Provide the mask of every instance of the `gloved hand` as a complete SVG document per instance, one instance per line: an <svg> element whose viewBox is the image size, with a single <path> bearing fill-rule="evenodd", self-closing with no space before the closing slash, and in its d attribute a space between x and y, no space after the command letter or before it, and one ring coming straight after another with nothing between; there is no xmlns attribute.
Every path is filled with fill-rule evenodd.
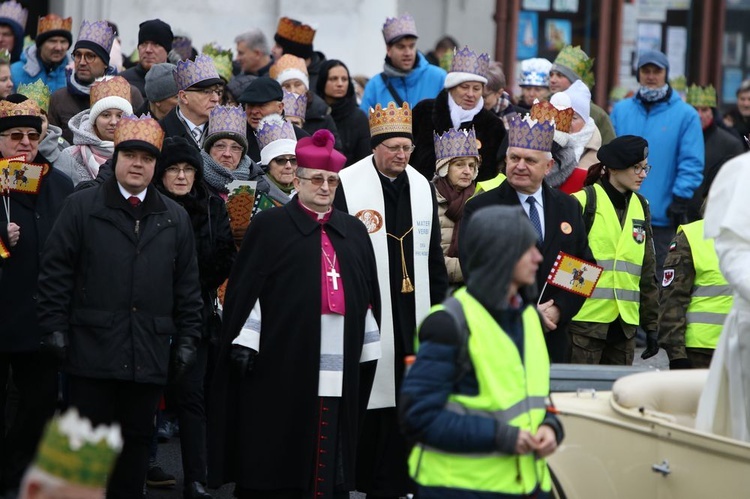
<svg viewBox="0 0 750 499"><path fill-rule="evenodd" d="M250 373L254 367L255 357L257 356L258 352L250 348L236 344L232 344L230 352L230 361L233 372L241 377Z"/></svg>
<svg viewBox="0 0 750 499"><path fill-rule="evenodd" d="M169 371L170 377L173 382L178 382L183 379L186 374L195 363L197 359L197 348L198 338L190 336L178 336L173 339L172 348L170 359L170 367Z"/></svg>
<svg viewBox="0 0 750 499"><path fill-rule="evenodd" d="M659 349L658 342L658 333L655 331L646 332L647 339L646 340L646 348L641 355L641 358L645 360L654 356L658 353Z"/></svg>
<svg viewBox="0 0 750 499"><path fill-rule="evenodd" d="M672 202L667 210L667 216L672 222L675 228L689 222L688 218L688 214L690 199L674 196Z"/></svg>
<svg viewBox="0 0 750 499"><path fill-rule="evenodd" d="M672 370L685 369L689 369L693 368L691 360L687 358L682 358L678 359L674 359L669 362L669 369Z"/></svg>
<svg viewBox="0 0 750 499"><path fill-rule="evenodd" d="M40 342L40 352L53 356L56 360L64 360L67 356L68 338L66 332L60 331L54 331L42 336Z"/></svg>

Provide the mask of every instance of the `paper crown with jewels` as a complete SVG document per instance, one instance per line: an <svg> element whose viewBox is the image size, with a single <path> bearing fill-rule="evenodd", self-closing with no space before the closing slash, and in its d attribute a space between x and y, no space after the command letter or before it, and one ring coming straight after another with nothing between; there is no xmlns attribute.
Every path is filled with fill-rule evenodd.
<svg viewBox="0 0 750 499"><path fill-rule="evenodd" d="M393 43L399 39L407 36L412 37L418 37L415 20L409 13L405 13L400 16L393 18L387 18L383 26L382 31L384 39L387 45Z"/></svg>
<svg viewBox="0 0 750 499"><path fill-rule="evenodd" d="M226 105L228 106L217 105L211 110L208 125L208 132L207 137L211 137L217 134L226 134L232 138L236 135L246 139L247 123L246 114L241 106L236 106Z"/></svg>
<svg viewBox="0 0 750 499"><path fill-rule="evenodd" d="M478 145L474 128L469 129L459 129L451 128L442 135L433 132L433 136L436 160L450 159L457 157L475 156L479 158Z"/></svg>
<svg viewBox="0 0 750 499"><path fill-rule="evenodd" d="M591 89L595 83L593 69L594 59L589 57L579 46L574 46L568 45L563 48L553 62L552 69L563 74L572 82L576 79L580 79Z"/></svg>
<svg viewBox="0 0 750 499"><path fill-rule="evenodd" d="M13 103L6 100L0 101L0 119L26 116L41 117L41 109L35 101L30 98L20 103Z"/></svg>
<svg viewBox="0 0 750 499"><path fill-rule="evenodd" d="M520 86L532 86L549 87L549 73L552 65L548 60L541 58L534 58L521 61L521 77L519 83Z"/></svg>
<svg viewBox="0 0 750 499"><path fill-rule="evenodd" d="M489 55L485 53L478 53L471 50L466 45L464 48L455 52L453 56L449 72L458 72L478 75L486 80L488 74L490 61Z"/></svg>
<svg viewBox="0 0 750 499"><path fill-rule="evenodd" d="M68 32L72 31L72 17L62 18L55 14L49 14L38 19L37 36L52 31L66 31Z"/></svg>
<svg viewBox="0 0 750 499"><path fill-rule="evenodd" d="M16 92L25 96L36 103L43 112L47 113L49 108L50 99L51 93L49 87L40 79L28 84L20 84Z"/></svg>
<svg viewBox="0 0 750 499"><path fill-rule="evenodd" d="M403 107L397 107L395 103L391 101L384 109L380 104L376 104L375 109L371 108L369 112L369 121L371 137L378 135L387 133L412 134L412 113L410 108L408 102L404 102Z"/></svg>
<svg viewBox="0 0 750 499"><path fill-rule="evenodd" d="M113 30L106 21L91 21L83 20L78 35L77 43L84 42L91 42L101 47L108 53L111 49L114 41L115 35Z"/></svg>
<svg viewBox="0 0 750 499"><path fill-rule="evenodd" d="M304 45L312 45L316 32L312 27L287 17L280 17L277 27L276 35L292 42Z"/></svg>
<svg viewBox="0 0 750 499"><path fill-rule="evenodd" d="M305 85L309 89L309 79L308 70L304 59L290 54L284 54L269 68L269 76L282 84L287 80L295 78L301 80Z"/></svg>
<svg viewBox="0 0 750 499"><path fill-rule="evenodd" d="M202 47L202 53L209 56L212 60L218 74L225 82L225 83L230 81L233 75L232 60L232 53L230 49L225 50L215 44L207 44Z"/></svg>
<svg viewBox="0 0 750 499"><path fill-rule="evenodd" d="M527 115L522 118L516 114L509 122L508 139L508 146L547 152L551 152L555 129L554 123L547 121L536 121Z"/></svg>
<svg viewBox="0 0 750 499"><path fill-rule="evenodd" d="M688 88L686 102L695 107L717 107L717 96L715 88L711 84L705 87L701 87L694 84Z"/></svg>
<svg viewBox="0 0 750 499"><path fill-rule="evenodd" d="M28 17L28 10L26 9L19 3L14 0L10 0L0 4L0 24L5 24L10 21L18 25L21 31L25 30ZM21 40L16 40L16 43L21 43Z"/></svg>
<svg viewBox="0 0 750 499"><path fill-rule="evenodd" d="M90 87L90 106L94 106L98 102L108 97L118 97L130 102L131 96L131 88L129 82L121 76L114 76L109 78L97 79Z"/></svg>
<svg viewBox="0 0 750 499"><path fill-rule="evenodd" d="M70 484L99 488L106 486L107 480L122 448L122 438L119 425L115 424L110 426L100 425L94 428L88 419L80 417L76 409L72 408L67 410L64 414L55 417L47 426L40 442L34 464L39 469Z"/></svg>
<svg viewBox="0 0 750 499"><path fill-rule="evenodd" d="M115 148L122 147L129 147L146 149L158 156L161 150L164 138L164 131L156 120L152 118L149 114L144 114L140 118L133 115L126 115L118 122L115 129L114 140Z"/></svg>
<svg viewBox="0 0 750 499"><path fill-rule="evenodd" d="M178 62L174 71L175 81L179 90L184 90L197 84L201 84L208 85L220 83L221 80L213 61L210 56L204 54L196 56L195 61L187 60Z"/></svg>
<svg viewBox="0 0 750 499"><path fill-rule="evenodd" d="M562 132L570 133L574 111L573 107L568 107L560 110L551 103L547 101L540 102L536 99L530 110L530 118L540 122L546 121L553 122L556 130Z"/></svg>
<svg viewBox="0 0 750 499"><path fill-rule="evenodd" d="M307 107L307 95L303 94L299 95L285 91L282 100L284 108L284 114L287 116L297 117L305 119Z"/></svg>

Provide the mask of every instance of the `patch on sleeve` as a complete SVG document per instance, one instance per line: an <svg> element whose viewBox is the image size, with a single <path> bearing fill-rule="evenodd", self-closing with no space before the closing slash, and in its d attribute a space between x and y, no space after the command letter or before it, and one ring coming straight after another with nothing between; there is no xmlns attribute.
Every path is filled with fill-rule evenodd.
<svg viewBox="0 0 750 499"><path fill-rule="evenodd" d="M671 252L675 250L676 248L676 241L672 241L668 249L669 252Z"/></svg>
<svg viewBox="0 0 750 499"><path fill-rule="evenodd" d="M663 274L662 286L664 287L668 287L673 281L675 276L675 270L673 269L664 269Z"/></svg>

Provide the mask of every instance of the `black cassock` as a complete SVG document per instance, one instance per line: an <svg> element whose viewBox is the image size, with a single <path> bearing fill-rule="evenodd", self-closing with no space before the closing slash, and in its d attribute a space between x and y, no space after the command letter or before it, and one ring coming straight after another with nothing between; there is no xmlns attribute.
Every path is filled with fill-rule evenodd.
<svg viewBox="0 0 750 499"><path fill-rule="evenodd" d="M306 213L296 199L284 206L259 213L250 224L229 280L224 309L224 323L219 354L209 399L209 485L213 487L235 481L241 488L258 490L297 489L303 492L311 490L318 451L321 402L318 392L320 357L321 278L321 225ZM372 305L375 316L379 321L380 303L375 257L367 231L361 221L335 208L324 226L338 258L345 296L343 396L335 402L338 410L336 441L337 490L353 490L357 442L375 371L376 361L360 364L367 308ZM251 373L241 379L230 371L229 354L232 341L239 333L257 299L261 302L261 329L260 350Z"/></svg>

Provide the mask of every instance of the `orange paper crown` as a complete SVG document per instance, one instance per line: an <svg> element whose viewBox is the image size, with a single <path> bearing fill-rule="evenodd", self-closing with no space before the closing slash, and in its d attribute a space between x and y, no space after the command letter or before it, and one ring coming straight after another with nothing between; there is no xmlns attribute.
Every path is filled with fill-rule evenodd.
<svg viewBox="0 0 750 499"><path fill-rule="evenodd" d="M68 31L68 32L72 31L72 17L64 18L52 13L38 19L37 36L46 32L58 30Z"/></svg>
<svg viewBox="0 0 750 499"><path fill-rule="evenodd" d="M115 130L114 139L115 148L123 142L135 141L144 142L161 151L164 136L164 132L159 123L148 115L144 115L139 118L131 115L125 116L117 123Z"/></svg>
<svg viewBox="0 0 750 499"><path fill-rule="evenodd" d="M384 110L378 102L375 107L370 109L369 120L371 136L374 136L385 133L403 133L412 134L412 114L408 102L404 102L403 107L398 107L391 101Z"/></svg>
<svg viewBox="0 0 750 499"><path fill-rule="evenodd" d="M276 80L279 75L285 71L290 70L296 70L301 72L306 75L308 75L308 69L304 59L290 54L284 54L269 68L269 75L271 78Z"/></svg>
<svg viewBox="0 0 750 499"><path fill-rule="evenodd" d="M279 36L291 41L305 45L312 45L316 32L311 26L299 22L283 16L279 21L276 34Z"/></svg>
<svg viewBox="0 0 750 499"><path fill-rule="evenodd" d="M28 99L17 104L4 100L0 101L0 119L21 116L34 116L41 117L41 110L34 100Z"/></svg>
<svg viewBox="0 0 750 499"><path fill-rule="evenodd" d="M131 88L129 82L121 76L115 76L110 78L96 81L90 86L90 105L92 106L103 98L113 96L122 98L129 102L131 101Z"/></svg>
<svg viewBox="0 0 750 499"><path fill-rule="evenodd" d="M556 130L562 132L569 133L571 128L574 111L572 107L561 110L557 109L554 105L547 101L534 103L530 111L530 117L535 120L542 122L546 121L550 122L554 122Z"/></svg>

